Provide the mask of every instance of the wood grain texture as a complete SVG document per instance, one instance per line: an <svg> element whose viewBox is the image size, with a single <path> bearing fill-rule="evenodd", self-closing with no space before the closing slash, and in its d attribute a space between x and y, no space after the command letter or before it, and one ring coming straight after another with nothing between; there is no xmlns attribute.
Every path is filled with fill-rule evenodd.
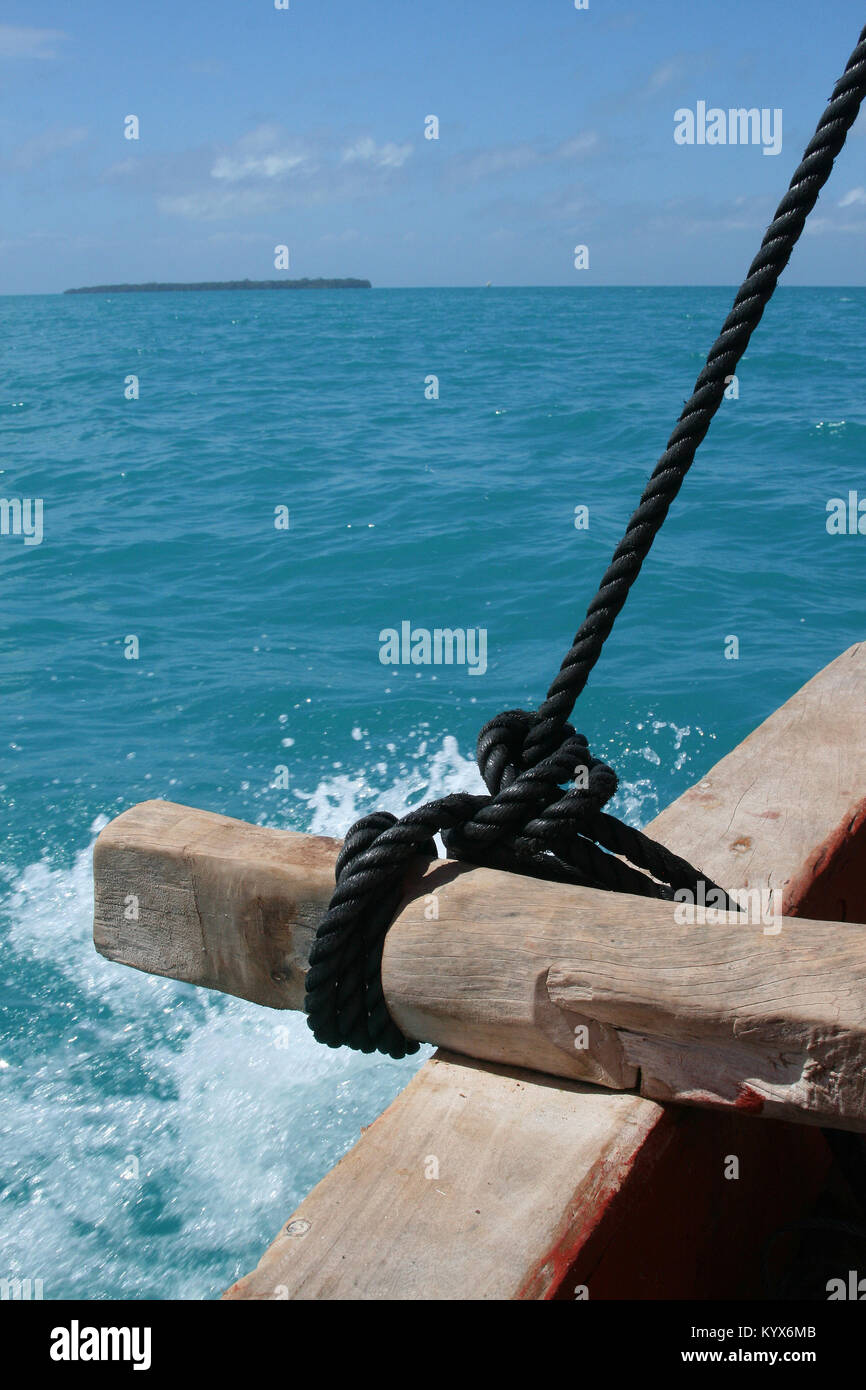
<svg viewBox="0 0 866 1390"><path fill-rule="evenodd" d="M651 1098L709 1105L748 1107L754 1114L866 1131L866 927L783 918L753 927L736 922L678 925L674 905L588 889L545 884L488 870L430 866L390 931L383 959L382 981L391 1014L406 1032L468 1055L622 1087L634 1086ZM421 908L438 882L439 920L428 920Z"/></svg>
<svg viewBox="0 0 866 1390"><path fill-rule="evenodd" d="M227 1300L538 1300L558 1298L723 1296L731 1291L732 1274L746 1264L750 1291L760 1292L760 1253L769 1233L807 1208L828 1169L826 1142L818 1131L744 1120L740 1114L664 1109L630 1095L607 1093L573 1082L554 1082L535 1073L474 1062L440 1051L291 1215L255 1269L226 1290ZM726 1181L725 1168L732 1155L742 1164L741 1180Z"/></svg>
<svg viewBox="0 0 866 1390"><path fill-rule="evenodd" d="M107 958L142 970L229 993L272 1007L302 1009L309 952L316 928L332 894L338 841L259 827L228 817L159 800L138 804L109 823L97 839L94 854L94 943Z"/></svg>

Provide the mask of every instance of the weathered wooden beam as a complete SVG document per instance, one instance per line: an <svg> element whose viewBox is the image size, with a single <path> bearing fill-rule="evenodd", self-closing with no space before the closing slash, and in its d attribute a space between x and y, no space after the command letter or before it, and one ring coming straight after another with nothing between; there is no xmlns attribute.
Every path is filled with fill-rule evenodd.
<svg viewBox="0 0 866 1390"><path fill-rule="evenodd" d="M409 1035L465 1055L673 1101L740 1106L765 1115L866 1131L866 927L770 917L751 926L732 920L680 926L675 904L559 884L444 861L420 862L386 940L381 979L390 1014ZM282 1008L300 1008L312 931L330 896L337 842L240 823L218 815L157 801L135 807L105 828L96 846L95 944L110 959Z"/></svg>
<svg viewBox="0 0 866 1390"><path fill-rule="evenodd" d="M677 925L672 904L579 888L533 882L482 869L468 871L442 864L430 867L420 879L419 893L437 892L441 901L439 921L427 920L420 895L405 904L386 939L382 977L388 1008L402 1030L460 1053L639 1092L650 1099L734 1107L765 1116L866 1132L866 927L781 917L771 925Z"/></svg>
<svg viewBox="0 0 866 1390"><path fill-rule="evenodd" d="M335 860L340 841L267 829L227 817L163 801L140 802L108 824L97 839L94 851L94 940L97 950L112 960L146 971L229 993L274 1008L302 1009L309 951L317 925L333 892Z"/></svg>

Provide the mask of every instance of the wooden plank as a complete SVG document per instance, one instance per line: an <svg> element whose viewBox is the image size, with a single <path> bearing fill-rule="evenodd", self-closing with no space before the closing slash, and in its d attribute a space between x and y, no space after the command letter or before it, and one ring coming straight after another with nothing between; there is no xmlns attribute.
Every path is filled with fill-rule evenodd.
<svg viewBox="0 0 866 1390"><path fill-rule="evenodd" d="M866 703L866 643L855 644L823 669L700 780L654 819L646 832L685 855L719 883L733 887L779 889L784 915L803 915L802 904L822 880L830 878L839 855L862 842L866 805L866 744L860 728ZM817 916L831 915L816 899ZM863 874L861 891L866 898L866 878Z"/></svg>
<svg viewBox="0 0 866 1390"><path fill-rule="evenodd" d="M554 1083L538 1074L496 1067L440 1051L293 1213L254 1271L237 1281L223 1297L230 1300L499 1300L535 1300L556 1297L717 1297L730 1292L731 1273L744 1261L750 1272L749 1292L759 1292L761 1246L773 1230L812 1201L829 1166L826 1144L819 1131L744 1121L741 1115L661 1108L628 1094L605 1093L575 1082ZM643 1198L636 1207L622 1208L622 1195L639 1188ZM736 1181L725 1177L733 1156L743 1168Z"/></svg>
<svg viewBox="0 0 866 1390"><path fill-rule="evenodd" d="M490 1112L480 1101L468 1152L496 1153L499 1161L484 1166L487 1204L470 1208L478 1223L469 1230L452 1204L431 1217L424 1209L429 1193L406 1182L407 1136L417 1131L426 1147L427 1090L437 1091L436 1060L424 1066L404 1093L308 1199L342 1218L316 1251L316 1286L332 1299L379 1288L408 1289L419 1266L427 1273L418 1298L573 1296L576 1283L595 1296L721 1296L732 1287L705 1287L709 1273L725 1264L728 1208L713 1188L698 1202L709 1160L743 1152L761 1135L773 1148L770 1164L752 1163L753 1201L738 1216L743 1231L759 1231L769 1212L777 1225L796 1216L814 1195L828 1160L821 1134L782 1123L754 1124L744 1116L673 1110L635 1096L570 1088L580 1130L585 1117L590 1147L568 1171L545 1172L545 1141L539 1142L532 1170L511 1165L529 1117L518 1093L491 1086ZM820 883L832 880L833 866L863 829L866 746L855 737L866 697L866 646L859 644L834 661L647 829L718 880L747 887L775 884L783 888L783 911L794 916ZM256 1270L227 1293L230 1298L308 1297L311 1276L282 1233ZM696 1240L683 1215L715 1211L713 1260L695 1264ZM663 1273L669 1250L677 1252L677 1269L694 1269L694 1282L684 1287ZM684 1134L705 1136L695 1164L683 1168ZM511 1241L516 1217L537 1238L518 1249ZM812 767L815 777L785 780L785 767ZM463 1064L478 1078L497 1075L493 1065ZM735 1268L748 1248L745 1239L727 1258ZM718 1123L731 1127L720 1140L705 1138ZM720 1191L729 1199L744 1189L728 1181ZM459 1092L463 1078L452 1074L446 1089ZM658 1248L651 1242L656 1215L660 1219ZM429 1152L450 1132L440 1126ZM473 1251L491 1252L473 1264ZM499 1137L488 1148L487 1132ZM372 1262L376 1279L365 1277Z"/></svg>
<svg viewBox="0 0 866 1390"><path fill-rule="evenodd" d="M424 1066L402 1093L298 1208L254 1271L227 1291L230 1299L345 1299L514 1298L530 1277L539 1296L553 1289L570 1263L577 1240L562 1197L602 1204L613 1194L628 1158L639 1151L656 1119L656 1106L625 1096L594 1091L574 1082L554 1083L538 1075L476 1064L442 1052Z"/></svg>

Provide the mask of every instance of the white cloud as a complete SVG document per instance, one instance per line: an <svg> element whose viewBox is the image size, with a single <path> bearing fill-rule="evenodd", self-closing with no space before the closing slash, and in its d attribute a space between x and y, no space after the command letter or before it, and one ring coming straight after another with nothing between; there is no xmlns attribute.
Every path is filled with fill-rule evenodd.
<svg viewBox="0 0 866 1390"><path fill-rule="evenodd" d="M516 172L540 162L537 149L529 142L482 151L459 163L459 175L473 182L492 176Z"/></svg>
<svg viewBox="0 0 866 1390"><path fill-rule="evenodd" d="M0 25L0 58L26 58L51 59L59 56L59 47L69 36L62 31L5 25Z"/></svg>
<svg viewBox="0 0 866 1390"><path fill-rule="evenodd" d="M119 178L140 174L140 161L132 156L111 164L103 171L101 176L103 180L108 181Z"/></svg>
<svg viewBox="0 0 866 1390"><path fill-rule="evenodd" d="M596 132L590 131L568 140L556 146L550 157L550 160L563 160L587 154L598 145L599 138Z"/></svg>
<svg viewBox="0 0 866 1390"><path fill-rule="evenodd" d="M277 181L302 168L310 171L312 163L309 151L301 146L297 140L291 140L277 125L264 123L241 138L229 149L222 152L213 163L210 172L212 178L229 183L262 181L269 182Z"/></svg>
<svg viewBox="0 0 866 1390"><path fill-rule="evenodd" d="M857 204L866 204L866 189L862 186L853 188L840 199L838 206L843 208Z"/></svg>
<svg viewBox="0 0 866 1390"><path fill-rule="evenodd" d="M348 198L364 198L380 194L398 177L413 150L411 143L376 143L371 137L341 138L320 135L300 139L275 123L262 123L229 146L194 151L173 162L151 167L159 211L193 220L210 220L252 216L290 207L316 205ZM118 176L125 172L121 164L109 172Z"/></svg>
<svg viewBox="0 0 866 1390"><path fill-rule="evenodd" d="M397 144L390 142L377 146L371 137L362 137L344 150L342 158L344 163L360 162L384 169L402 167L413 152L411 143Z"/></svg>
<svg viewBox="0 0 866 1390"><path fill-rule="evenodd" d="M290 154L286 152L274 152L269 154L256 155L250 154L241 157L223 156L216 160L211 170L211 177L231 183L249 179L259 178L269 180L279 179L308 163L307 156L300 154Z"/></svg>

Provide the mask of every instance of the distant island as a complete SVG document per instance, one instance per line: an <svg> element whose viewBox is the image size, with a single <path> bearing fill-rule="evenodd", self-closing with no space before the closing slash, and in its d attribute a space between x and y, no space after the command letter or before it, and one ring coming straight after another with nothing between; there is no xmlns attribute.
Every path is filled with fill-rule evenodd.
<svg viewBox="0 0 866 1390"><path fill-rule="evenodd" d="M238 281L186 283L164 283L152 282L140 284L119 284L83 287L64 290L64 294L104 294L160 292L226 291L231 290L295 290L318 289L368 289L372 287L370 280L353 278L337 279L304 279L295 280L280 280L254 281L247 279Z"/></svg>

